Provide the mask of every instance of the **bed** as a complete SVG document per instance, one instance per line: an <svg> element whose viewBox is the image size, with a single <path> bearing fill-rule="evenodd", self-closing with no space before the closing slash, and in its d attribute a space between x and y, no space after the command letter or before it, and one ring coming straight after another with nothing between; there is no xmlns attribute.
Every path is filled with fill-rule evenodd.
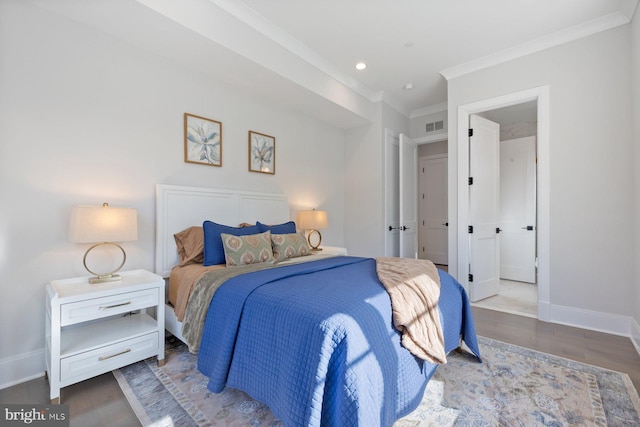
<svg viewBox="0 0 640 427"><path fill-rule="evenodd" d="M190 350L198 353L198 369L209 378L208 389L217 393L228 387L238 388L268 405L274 414L287 426L388 426L417 407L422 398L427 382L448 353L459 347L462 339L471 352L480 360L471 312L465 291L449 274L439 270L429 273L439 284L439 301L430 312L434 318L441 336L441 354L428 347L426 356L418 357L407 349L411 348L410 325L401 335L397 324L398 314L391 302L394 293L381 278L381 265L395 266L395 259L376 259L348 256L309 255L272 262L217 269L201 277L209 276L209 284L197 282L189 299L184 322L180 322L171 304L166 309L166 329L189 345ZM179 261L174 234L208 220L223 224L254 223L273 224L286 223L292 215L286 197L277 194L159 185L156 190L157 212L156 272L167 278ZM210 283L216 283L214 293Z"/></svg>

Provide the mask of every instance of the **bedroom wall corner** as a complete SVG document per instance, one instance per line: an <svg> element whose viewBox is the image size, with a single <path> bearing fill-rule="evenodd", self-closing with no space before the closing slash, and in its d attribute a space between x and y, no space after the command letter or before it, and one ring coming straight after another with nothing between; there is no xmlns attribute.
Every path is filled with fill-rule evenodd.
<svg viewBox="0 0 640 427"><path fill-rule="evenodd" d="M634 150L634 191L635 247L634 255L635 275L634 285L635 297L633 305L635 309L633 314L634 320L632 327L632 339L637 350L640 354L640 13L637 5L631 24L631 44L632 80L631 84L632 88L632 106Z"/></svg>

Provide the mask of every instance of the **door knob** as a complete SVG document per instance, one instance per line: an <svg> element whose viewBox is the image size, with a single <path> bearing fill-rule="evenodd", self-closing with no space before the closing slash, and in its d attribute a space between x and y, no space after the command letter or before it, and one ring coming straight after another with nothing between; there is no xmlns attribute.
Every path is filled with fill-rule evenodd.
<svg viewBox="0 0 640 427"><path fill-rule="evenodd" d="M524 230L526 230L530 231L534 230L534 226L526 226L524 227L520 227Z"/></svg>
<svg viewBox="0 0 640 427"><path fill-rule="evenodd" d="M401 226L399 229L402 231L404 231L410 229L410 228L405 226Z"/></svg>

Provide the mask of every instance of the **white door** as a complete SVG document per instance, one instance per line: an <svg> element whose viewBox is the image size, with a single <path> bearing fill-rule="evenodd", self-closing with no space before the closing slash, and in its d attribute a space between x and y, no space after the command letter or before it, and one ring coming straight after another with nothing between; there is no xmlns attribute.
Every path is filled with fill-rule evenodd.
<svg viewBox="0 0 640 427"><path fill-rule="evenodd" d="M500 243L498 227L499 221L500 195L499 191L500 177L499 124L495 123L476 115L470 115L469 160L470 181L469 186L469 296L472 301L477 301L497 294L499 290Z"/></svg>
<svg viewBox="0 0 640 427"><path fill-rule="evenodd" d="M400 256L399 207L399 138L397 134L389 129L385 129L385 198L384 202L385 206L385 256L396 256Z"/></svg>
<svg viewBox="0 0 640 427"><path fill-rule="evenodd" d="M536 147L535 137L527 137L501 142L500 146L500 244L500 278L531 283L536 283L536 190L535 186L536 178Z"/></svg>
<svg viewBox="0 0 640 427"><path fill-rule="evenodd" d="M417 226L418 222L417 195L417 146L410 138L403 134L400 134L399 139L399 193L400 257L417 258L418 252L418 231Z"/></svg>
<svg viewBox="0 0 640 427"><path fill-rule="evenodd" d="M446 155L428 156L422 158L419 170L421 193L419 197L420 211L420 219L419 252L420 258L428 259L437 264L448 265L448 160Z"/></svg>

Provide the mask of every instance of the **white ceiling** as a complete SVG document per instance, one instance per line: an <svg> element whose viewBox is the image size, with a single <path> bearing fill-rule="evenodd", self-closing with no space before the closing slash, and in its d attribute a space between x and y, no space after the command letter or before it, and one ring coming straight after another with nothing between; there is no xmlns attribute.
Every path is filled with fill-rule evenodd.
<svg viewBox="0 0 640 427"><path fill-rule="evenodd" d="M561 39L571 31L597 30L630 21L636 1L596 0L326 0L319 1L301 0L243 0L247 5L327 60L339 70L375 91L380 91L407 110L411 111L447 101L446 81L441 72L510 49L517 48L552 35ZM354 65L359 61L367 62L368 67L362 71L355 70ZM411 91L402 90L407 82L415 86Z"/></svg>
<svg viewBox="0 0 640 427"><path fill-rule="evenodd" d="M639 0L284 0L86 0L31 0L36 4L166 57L192 63L219 79L342 127L348 127L365 123L373 113L372 103L382 100L410 117L442 109L447 99L446 79L555 45L629 23ZM365 61L369 66L361 72L354 69L357 61ZM413 83L412 91L402 90L405 83Z"/></svg>

